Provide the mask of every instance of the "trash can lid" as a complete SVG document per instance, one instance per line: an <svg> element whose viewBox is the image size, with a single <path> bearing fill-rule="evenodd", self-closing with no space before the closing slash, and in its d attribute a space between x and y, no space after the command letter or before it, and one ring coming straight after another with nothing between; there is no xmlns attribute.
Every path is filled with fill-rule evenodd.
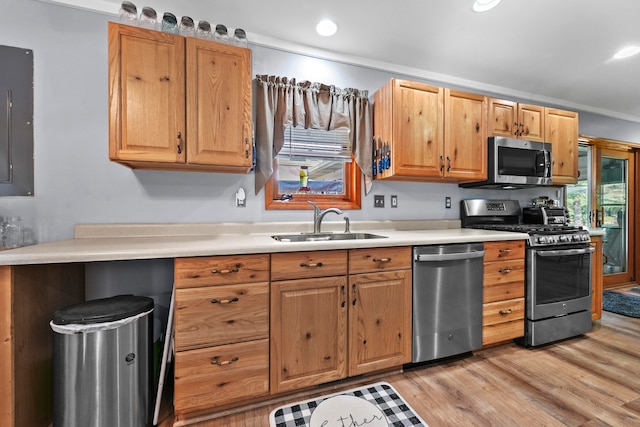
<svg viewBox="0 0 640 427"><path fill-rule="evenodd" d="M119 295L113 297L93 300L69 306L55 312L53 316L53 323L58 325L75 324L86 324L112 322L130 317L152 310L154 307L154 300L148 297L128 295Z"/></svg>

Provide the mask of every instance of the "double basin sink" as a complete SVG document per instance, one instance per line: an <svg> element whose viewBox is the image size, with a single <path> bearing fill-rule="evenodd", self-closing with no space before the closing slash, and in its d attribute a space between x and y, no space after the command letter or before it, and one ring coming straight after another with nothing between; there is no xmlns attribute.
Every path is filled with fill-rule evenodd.
<svg viewBox="0 0 640 427"><path fill-rule="evenodd" d="M273 235L272 238L277 241L284 242L305 242L328 241L355 240L387 238L384 236L367 233L302 233L296 234Z"/></svg>

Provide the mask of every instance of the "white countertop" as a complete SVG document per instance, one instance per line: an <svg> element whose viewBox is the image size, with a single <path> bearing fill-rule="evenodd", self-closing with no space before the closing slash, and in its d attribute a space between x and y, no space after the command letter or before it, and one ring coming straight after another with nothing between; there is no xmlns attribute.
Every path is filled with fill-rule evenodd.
<svg viewBox="0 0 640 427"><path fill-rule="evenodd" d="M0 265L18 265L105 261L241 254L343 249L377 247L404 246L528 239L527 233L491 231L459 228L459 221L382 221L352 223L351 231L355 233L368 232L386 237L378 239L304 242L280 242L272 238L272 234L295 234L309 231L307 223L222 223L200 224L136 224L114 225L81 225L76 227L75 238L9 250L0 252ZM327 223L322 231L342 232L343 223L333 224Z"/></svg>

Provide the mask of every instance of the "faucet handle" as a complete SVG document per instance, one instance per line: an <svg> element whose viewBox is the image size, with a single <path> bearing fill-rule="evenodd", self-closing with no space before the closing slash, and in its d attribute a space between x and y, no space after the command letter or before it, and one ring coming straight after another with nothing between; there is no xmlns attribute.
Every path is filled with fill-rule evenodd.
<svg viewBox="0 0 640 427"><path fill-rule="evenodd" d="M344 233L351 233L350 230L350 221L349 217L344 216L345 224L345 229Z"/></svg>

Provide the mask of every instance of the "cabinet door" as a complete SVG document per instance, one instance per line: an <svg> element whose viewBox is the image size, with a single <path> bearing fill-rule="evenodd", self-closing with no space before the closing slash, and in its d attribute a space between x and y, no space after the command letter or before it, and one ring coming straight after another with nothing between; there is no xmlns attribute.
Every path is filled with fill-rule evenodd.
<svg viewBox="0 0 640 427"><path fill-rule="evenodd" d="M223 172L225 167L232 171L236 170L248 171L252 164L251 79L251 50L243 48L194 38L187 38L187 118L188 122L187 145L187 160L188 164L217 165Z"/></svg>
<svg viewBox="0 0 640 427"><path fill-rule="evenodd" d="M568 184L577 182L578 166L578 114L574 112L546 108L545 113L545 135L547 142L552 143L552 174L553 184Z"/></svg>
<svg viewBox="0 0 640 427"><path fill-rule="evenodd" d="M185 111L184 38L166 33L112 23L108 23L109 67L109 159L122 162L133 161L175 163L183 163L185 159L185 152L183 143L185 135Z"/></svg>
<svg viewBox="0 0 640 427"><path fill-rule="evenodd" d="M443 131L443 89L425 84L402 80L393 79L374 94L374 133L382 144L390 143L392 167L377 177L405 179L441 176L441 166Z"/></svg>
<svg viewBox="0 0 640 427"><path fill-rule="evenodd" d="M411 321L412 309L411 270L398 270L390 272L350 275L348 300L349 310L349 375L352 376L397 366L411 361Z"/></svg>
<svg viewBox="0 0 640 427"><path fill-rule="evenodd" d="M526 104L518 104L518 122L519 128L518 137L522 139L533 141L544 142L545 136L545 107Z"/></svg>
<svg viewBox="0 0 640 427"><path fill-rule="evenodd" d="M491 98L489 100L489 125L488 132L489 136L502 136L506 137L517 138L518 134L517 109L518 104L516 102Z"/></svg>
<svg viewBox="0 0 640 427"><path fill-rule="evenodd" d="M346 377L346 341L347 337L346 276L293 280L271 283L271 387L272 393L293 390L340 379Z"/></svg>
<svg viewBox="0 0 640 427"><path fill-rule="evenodd" d="M487 178L487 134L486 130L487 114L487 100L485 96L470 93L445 89L445 103L444 174L444 178L455 178L459 180L482 180Z"/></svg>

